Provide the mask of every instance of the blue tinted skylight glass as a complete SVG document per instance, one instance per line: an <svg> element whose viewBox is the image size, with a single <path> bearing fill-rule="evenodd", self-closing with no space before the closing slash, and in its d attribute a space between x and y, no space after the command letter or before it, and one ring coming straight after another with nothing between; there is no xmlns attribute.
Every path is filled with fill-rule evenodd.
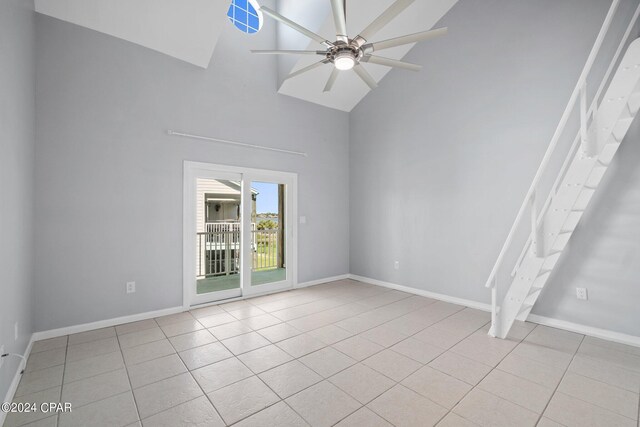
<svg viewBox="0 0 640 427"><path fill-rule="evenodd" d="M235 12L235 14L234 18L236 22L246 25L247 23L247 15L248 15L246 11L237 7L236 6L234 14Z"/></svg>
<svg viewBox="0 0 640 427"><path fill-rule="evenodd" d="M251 0L232 0L230 7L227 14L231 22L240 30L250 34L258 32L261 26L261 14L256 10L255 1Z"/></svg>
<svg viewBox="0 0 640 427"><path fill-rule="evenodd" d="M256 32L259 28L259 18L256 16L252 14L248 14L248 26L251 28L256 30Z"/></svg>

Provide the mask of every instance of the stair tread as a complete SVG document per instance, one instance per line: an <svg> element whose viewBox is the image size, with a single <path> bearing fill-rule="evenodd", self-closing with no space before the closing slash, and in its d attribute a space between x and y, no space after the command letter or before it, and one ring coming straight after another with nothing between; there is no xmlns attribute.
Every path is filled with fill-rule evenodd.
<svg viewBox="0 0 640 427"><path fill-rule="evenodd" d="M587 132L589 138L583 148L595 154L587 157L580 147L570 162L558 187L554 188L555 194L541 220L541 234L544 238L543 246L544 252L542 257L534 256L531 251L523 257L514 273L514 277L500 307L497 323L491 330L497 330L502 338L507 335L515 319L528 315L548 280L560 257L581 220L584 213L636 115L640 112L640 67L634 65L640 63L640 42L634 41L629 47L610 83L603 98L604 102L599 105Z"/></svg>

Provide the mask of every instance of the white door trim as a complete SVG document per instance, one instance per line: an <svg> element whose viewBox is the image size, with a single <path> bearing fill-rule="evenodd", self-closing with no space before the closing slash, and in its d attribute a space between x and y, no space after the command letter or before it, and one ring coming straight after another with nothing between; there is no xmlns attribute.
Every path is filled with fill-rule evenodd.
<svg viewBox="0 0 640 427"><path fill-rule="evenodd" d="M297 244L298 228L297 183L298 177L296 173L233 166L190 161L184 161L183 178L183 307L186 311L195 303L202 303L202 301L194 301L193 273L195 269L195 254L192 250L195 244L195 219L196 215L195 194L193 183L198 173L205 174L238 174L242 176L243 188L242 192L243 202L246 197L250 197L250 186L244 186L244 182L261 181L275 182L287 185L287 214L285 219L288 232L286 256L287 268L287 281L274 284L256 286L254 290L250 284L250 275L241 274L242 297L278 290L291 289L298 285L298 251ZM251 264L245 264L246 255L245 251L250 252L250 246L242 245L243 256L241 258L243 273L246 268L250 269ZM249 230L243 218L241 229L241 235L250 239ZM250 203L243 203L243 207L250 208ZM251 217L243 212L242 218ZM229 298L236 296L229 294Z"/></svg>
<svg viewBox="0 0 640 427"><path fill-rule="evenodd" d="M297 285L297 223L297 174L282 172L252 170L248 168L247 173L243 174L243 182L248 184L244 190L246 197L250 199L250 183L255 182L268 182L286 185L284 221L283 225L287 233L285 240L285 254L286 276L285 281L251 286L251 263L243 263L243 275L246 279L243 288L243 296L252 296L282 290L291 289ZM245 259L251 259L250 236L247 232L243 253ZM247 207L246 217L250 217L250 206Z"/></svg>

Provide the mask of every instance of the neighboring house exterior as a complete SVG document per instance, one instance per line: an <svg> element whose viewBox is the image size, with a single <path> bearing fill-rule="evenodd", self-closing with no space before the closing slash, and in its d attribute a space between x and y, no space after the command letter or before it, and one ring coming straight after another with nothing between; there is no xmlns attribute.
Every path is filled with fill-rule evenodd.
<svg viewBox="0 0 640 427"><path fill-rule="evenodd" d="M240 252L241 187L239 182L210 179L198 179L196 187L197 195L197 248L196 277L207 277L227 275L238 273ZM253 270L261 270L285 267L284 262L284 229L278 225L283 224L284 200L284 185L279 185L279 214L264 214L259 218L256 212L259 192L252 187L251 192L252 204L251 215L251 244L253 256L252 265ZM258 229L257 225L258 219L265 219L268 217L276 225L271 229Z"/></svg>
<svg viewBox="0 0 640 427"><path fill-rule="evenodd" d="M232 181L217 180L209 179L198 179L197 184L197 232L207 232L205 224L210 223L237 222L240 218L240 184ZM256 214L256 203L259 192L252 188L252 223L255 222Z"/></svg>
<svg viewBox="0 0 640 427"><path fill-rule="evenodd" d="M196 229L198 234L197 245L198 256L196 277L234 274L238 272L240 246L241 188L240 183L226 180L204 179L198 179L196 187L197 195L197 214ZM252 188L252 224L256 216L256 204L258 192Z"/></svg>

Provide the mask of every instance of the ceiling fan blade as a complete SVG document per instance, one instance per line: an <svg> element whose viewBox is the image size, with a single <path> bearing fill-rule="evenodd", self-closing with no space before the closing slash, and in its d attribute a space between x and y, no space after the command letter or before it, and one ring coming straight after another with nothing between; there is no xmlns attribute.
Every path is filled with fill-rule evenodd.
<svg viewBox="0 0 640 427"><path fill-rule="evenodd" d="M370 55L365 55L360 61L391 67L405 69L413 71L420 71L423 66L419 65L406 62L393 59L376 56Z"/></svg>
<svg viewBox="0 0 640 427"><path fill-rule="evenodd" d="M330 62L331 61L325 60L323 60L310 65L305 67L290 74L284 79L287 80L307 72L319 67Z"/></svg>
<svg viewBox="0 0 640 427"><path fill-rule="evenodd" d="M326 55L326 51L319 51L297 50L251 50L251 53L258 54L273 54L278 55L282 54L284 55L288 54L297 55Z"/></svg>
<svg viewBox="0 0 640 427"><path fill-rule="evenodd" d="M323 37L294 22L289 19L270 9L264 6L260 7L260 9L262 12L274 19L288 26L310 38L322 44L329 46L333 46L334 44L330 42Z"/></svg>
<svg viewBox="0 0 640 427"><path fill-rule="evenodd" d="M390 7L371 23L359 34L361 38L368 41L379 31L416 0L396 0Z"/></svg>
<svg viewBox="0 0 640 427"><path fill-rule="evenodd" d="M373 49L370 51L377 51L394 47L431 39L447 34L448 30L447 26L438 29L421 32L399 37L378 42L370 43L364 45L363 50Z"/></svg>
<svg viewBox="0 0 640 427"><path fill-rule="evenodd" d="M327 82L323 91L324 92L330 92L340 72L337 68L334 67Z"/></svg>
<svg viewBox="0 0 640 427"><path fill-rule="evenodd" d="M334 20L336 32L337 32L337 38L347 42L348 39L346 25L346 19L345 0L331 0L331 2Z"/></svg>
<svg viewBox="0 0 640 427"><path fill-rule="evenodd" d="M377 88L377 83L373 77L366 71L362 65L358 64L356 64L353 69L356 73L370 88L370 89L374 89Z"/></svg>

